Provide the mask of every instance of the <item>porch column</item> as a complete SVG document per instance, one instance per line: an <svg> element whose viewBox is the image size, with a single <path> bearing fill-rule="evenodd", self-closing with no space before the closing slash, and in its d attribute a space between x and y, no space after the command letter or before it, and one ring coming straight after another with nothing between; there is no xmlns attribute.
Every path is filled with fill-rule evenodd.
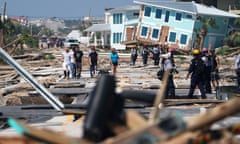
<svg viewBox="0 0 240 144"><path fill-rule="evenodd" d="M96 49L97 44L97 40L96 31L94 34L94 45Z"/></svg>
<svg viewBox="0 0 240 144"><path fill-rule="evenodd" d="M102 46L104 49L105 42L104 44L104 40L105 32L101 32L101 40Z"/></svg>

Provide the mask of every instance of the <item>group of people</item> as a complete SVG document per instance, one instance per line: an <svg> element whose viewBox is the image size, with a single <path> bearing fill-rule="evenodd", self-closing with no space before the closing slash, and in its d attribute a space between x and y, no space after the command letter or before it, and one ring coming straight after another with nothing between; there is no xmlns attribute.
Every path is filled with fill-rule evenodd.
<svg viewBox="0 0 240 144"><path fill-rule="evenodd" d="M154 65L159 65L160 61L160 54L164 53L162 51L162 46L156 45L155 45L151 48L147 47L149 46L144 45L140 53L140 54L142 58L142 62L145 67L148 63L148 60L150 56L152 57ZM139 54L137 46L131 49L131 59L132 65L135 65L137 59Z"/></svg>
<svg viewBox="0 0 240 144"><path fill-rule="evenodd" d="M69 79L69 78L73 78L74 79L79 78L81 77L82 67L82 62L83 52L78 48L80 47L75 47L70 50L69 48L65 48L65 50L62 54L63 58L63 65L62 63L64 74L64 78Z"/></svg>
<svg viewBox="0 0 240 144"><path fill-rule="evenodd" d="M199 88L201 94L201 98L206 99L206 93L211 93L214 91L216 91L219 85L219 73L220 61L216 54L214 49L207 50L207 48L203 48L201 52L199 49L193 49L192 52L193 58L190 63L187 74L185 80L191 78L190 83L190 89L188 95L189 98L193 98L194 89ZM143 64L147 64L147 61L149 53L152 52L153 54L154 65L160 65L160 69L163 71L169 71L169 75L168 80L167 87L165 95L166 98L175 98L175 91L174 74L178 72L175 65L174 56L174 49L170 47L171 48L165 49L161 49L156 46L154 46L152 50L153 51L149 51L147 47L143 47L142 54ZM81 77L83 58L83 53L78 46L71 49L66 47L63 53L62 52L63 58L63 65L62 63L64 74L64 78L68 79L69 78L78 79ZM88 54L88 63L90 67L90 77L94 77L96 74L98 62L98 54L93 46ZM119 64L119 57L118 53L114 47L109 54L109 63L110 61L112 75L116 75L117 68ZM235 66L237 78L237 84L240 88L240 53L235 60ZM133 65L134 65L138 56L138 52L136 48L131 48L131 58ZM163 50L167 50L166 52Z"/></svg>
<svg viewBox="0 0 240 144"><path fill-rule="evenodd" d="M192 59L188 69L188 72L186 76L186 81L191 75L190 85L190 89L188 95L189 98L193 98L193 94L195 89L198 87L200 90L201 94L201 98L205 99L206 97L206 93L212 93L212 89L216 90L219 84L219 59L216 55L214 49L209 50L205 48L201 51L198 49L193 49L192 53L193 55L193 59ZM165 97L168 98L175 98L175 88L174 81L173 77L174 73L179 73L176 69L173 54L173 49L169 48L167 54L161 56L159 57L163 57L162 64L161 68L165 70L165 71L169 70L170 74L169 74L166 92Z"/></svg>
<svg viewBox="0 0 240 144"><path fill-rule="evenodd" d="M67 79L71 78L74 79L79 79L81 76L83 60L83 53L77 45L76 47L69 49L71 48L65 48L64 52L62 54L63 58L63 62L62 67L63 65L64 77L62 78ZM98 54L93 46L91 49L90 47L90 51L88 54L88 63L90 67L90 77L93 78L96 74L98 62ZM109 56L109 62L110 60L112 74L115 75L116 73L117 65L118 67L119 56L115 49L116 48L112 48L110 53Z"/></svg>
<svg viewBox="0 0 240 144"><path fill-rule="evenodd" d="M212 93L212 88L215 92L219 84L219 65L220 67L219 58L216 56L214 48L209 51L209 50L205 48L204 47L201 53L199 49L193 49L193 53L192 51L194 57L191 61L191 63L186 78L187 80L191 74L191 80L190 89L188 95L189 98L192 98L195 89L198 85L198 87L201 93L201 98L205 99L206 97L206 93Z"/></svg>
<svg viewBox="0 0 240 144"><path fill-rule="evenodd" d="M206 93L212 93L212 88L215 92L219 84L219 67L220 65L219 58L217 57L214 49L209 50L205 48L201 51L198 49L193 49L192 54L193 54L193 58L190 63L186 77L186 81L191 75L190 85L190 89L188 95L189 98L193 98L193 94L195 89L198 87L200 90L201 94L201 98L205 99L206 97ZM174 56L174 49L170 47L170 48L167 49L167 52L160 54L159 58L161 58L161 65L160 69L158 73L162 71L169 71L169 75L167 79L167 83L165 95L165 98L175 98L175 88L174 77L173 75L178 72L175 65ZM239 70L240 68L240 54L239 56ZM240 69L239 71L239 78L240 76ZM239 86L240 84L240 77L239 79ZM161 80L159 76L158 78ZM162 79L162 74L161 77Z"/></svg>

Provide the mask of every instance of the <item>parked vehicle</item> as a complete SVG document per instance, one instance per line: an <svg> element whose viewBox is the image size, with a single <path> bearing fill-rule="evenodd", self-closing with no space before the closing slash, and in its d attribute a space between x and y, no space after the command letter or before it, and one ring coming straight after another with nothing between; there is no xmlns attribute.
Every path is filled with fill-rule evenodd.
<svg viewBox="0 0 240 144"><path fill-rule="evenodd" d="M79 46L80 42L76 39L70 38L66 38L64 42L64 47L72 48L78 46Z"/></svg>

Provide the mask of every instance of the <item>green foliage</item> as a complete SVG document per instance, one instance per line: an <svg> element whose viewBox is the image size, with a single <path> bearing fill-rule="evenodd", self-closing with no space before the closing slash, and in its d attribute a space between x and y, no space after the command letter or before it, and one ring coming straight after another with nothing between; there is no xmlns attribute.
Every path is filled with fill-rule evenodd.
<svg viewBox="0 0 240 144"><path fill-rule="evenodd" d="M233 42L230 37L230 36L226 37L224 39L224 44L229 46L233 46Z"/></svg>
<svg viewBox="0 0 240 144"><path fill-rule="evenodd" d="M234 38L233 42L233 46L240 46L240 35L238 35Z"/></svg>
<svg viewBox="0 0 240 144"><path fill-rule="evenodd" d="M176 56L175 57L175 58L180 60L181 61L186 60L186 57L178 55Z"/></svg>
<svg viewBox="0 0 240 144"><path fill-rule="evenodd" d="M221 48L217 51L217 55L225 55L229 53L230 51L231 50L227 47L223 47Z"/></svg>
<svg viewBox="0 0 240 144"><path fill-rule="evenodd" d="M0 56L0 64L6 64L6 63Z"/></svg>
<svg viewBox="0 0 240 144"><path fill-rule="evenodd" d="M240 18L236 18L234 21L235 26L236 25L240 25Z"/></svg>
<svg viewBox="0 0 240 144"><path fill-rule="evenodd" d="M240 32L234 32L234 33L225 38L224 41L225 44L231 47L236 47L240 46Z"/></svg>
<svg viewBox="0 0 240 144"><path fill-rule="evenodd" d="M49 54L44 55L44 59L50 60L55 59L55 56L54 55L49 53Z"/></svg>

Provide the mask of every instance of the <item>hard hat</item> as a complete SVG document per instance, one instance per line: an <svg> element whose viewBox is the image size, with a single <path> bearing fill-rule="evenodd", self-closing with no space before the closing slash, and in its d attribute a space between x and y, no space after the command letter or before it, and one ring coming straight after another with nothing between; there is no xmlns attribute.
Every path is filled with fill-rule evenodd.
<svg viewBox="0 0 240 144"><path fill-rule="evenodd" d="M174 51L174 48L170 47L168 49L169 52Z"/></svg>
<svg viewBox="0 0 240 144"><path fill-rule="evenodd" d="M192 53L194 54L192 55L199 55L200 54L200 50L198 49L193 49Z"/></svg>
<svg viewBox="0 0 240 144"><path fill-rule="evenodd" d="M208 48L204 48L203 47L202 52L207 52L208 50Z"/></svg>

